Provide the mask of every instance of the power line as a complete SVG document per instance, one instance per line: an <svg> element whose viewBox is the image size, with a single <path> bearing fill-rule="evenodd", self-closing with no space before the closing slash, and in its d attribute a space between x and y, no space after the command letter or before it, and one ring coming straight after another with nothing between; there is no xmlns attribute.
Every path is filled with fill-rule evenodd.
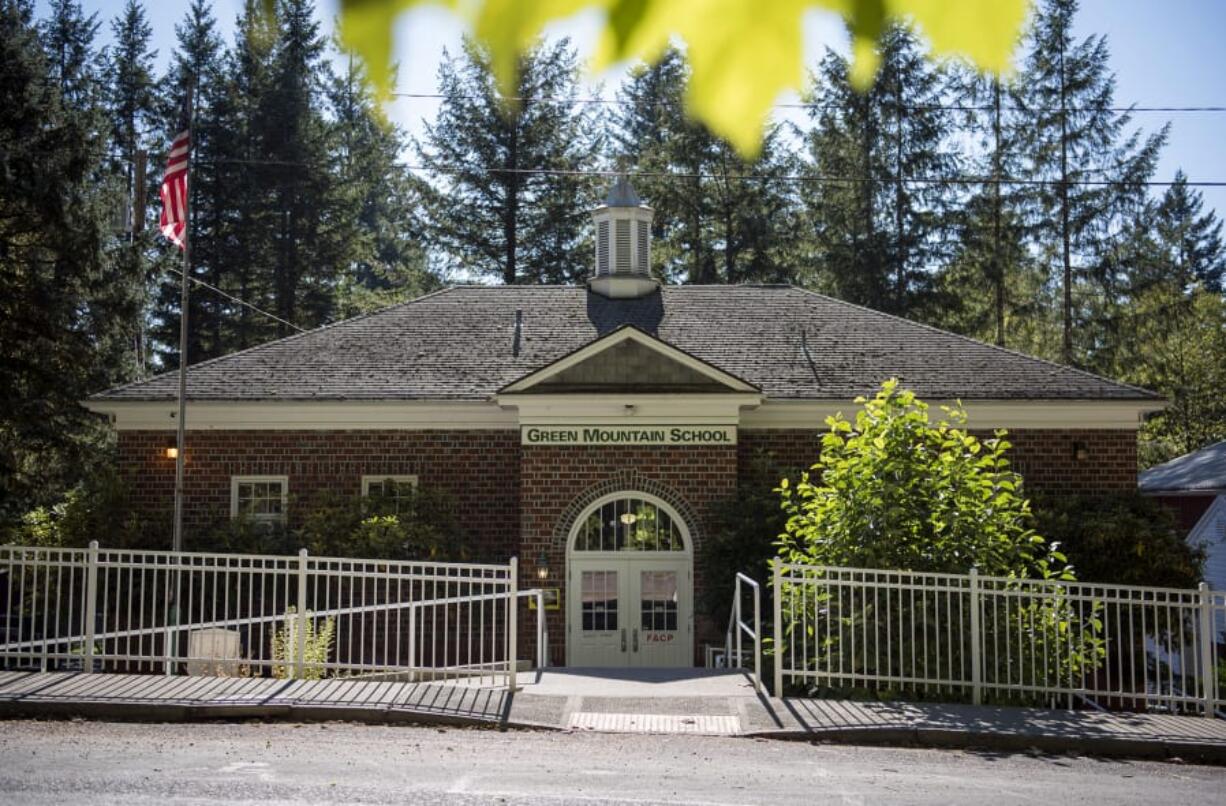
<svg viewBox="0 0 1226 806"><path fill-rule="evenodd" d="M187 277L188 280L217 294L233 302L246 307L275 321L285 325L301 333L306 333L307 330L230 294L195 277ZM181 277L183 273L181 269L171 266L169 269Z"/></svg>
<svg viewBox="0 0 1226 806"><path fill-rule="evenodd" d="M848 184L876 183L887 184L905 183L939 185L943 184L968 186L981 185L1051 186L1056 187L1063 185L1101 187L1118 186L1168 187L1177 183L1173 180L1047 179L1003 178L964 176L958 177L901 177L826 176L802 174L736 174L657 171L633 171L582 169L509 168L491 166L472 166L461 169L446 168L424 165L401 164L407 170L448 175L460 175L476 172L528 175L584 176L612 178L622 175L633 178L691 180L783 181L803 183ZM221 159L196 163L289 166L305 167L308 163L270 160L253 160ZM1226 187L1226 180L1184 180L1185 186L1214 188Z"/></svg>
<svg viewBox="0 0 1226 806"><path fill-rule="evenodd" d="M1090 111L1125 113L1226 113L1226 105L1170 106L1137 106L1027 107L1014 104L1001 105L1002 111L1056 112L1064 111L1072 113ZM525 100L548 105L632 105L638 102L631 99L595 97L555 98L530 98L523 96L500 96L503 101L519 102ZM956 111L995 111L995 105L941 104L913 104L901 106L904 110L923 111L941 110ZM780 102L772 104L772 108L787 109L813 109L836 110L845 108L838 104L821 104L801 102ZM412 93L394 92L391 96L406 99L443 101L449 96L439 93ZM899 105L884 100L880 105L895 107Z"/></svg>

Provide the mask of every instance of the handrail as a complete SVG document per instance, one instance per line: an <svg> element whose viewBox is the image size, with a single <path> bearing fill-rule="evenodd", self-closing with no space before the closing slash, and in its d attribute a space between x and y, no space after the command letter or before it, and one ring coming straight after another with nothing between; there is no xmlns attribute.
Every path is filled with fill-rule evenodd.
<svg viewBox="0 0 1226 806"><path fill-rule="evenodd" d="M548 642L544 602L544 589L534 588L518 591L518 597L531 597L536 599L537 663L538 672L548 666Z"/></svg>
<svg viewBox="0 0 1226 806"><path fill-rule="evenodd" d="M735 575L734 600L730 614L729 623L726 635L725 658L726 665L731 669L733 662L733 644L735 638L735 657L738 668L743 665L743 651L742 636L747 635L754 640L754 671L753 676L755 692L762 693L761 666L762 643L761 636L761 591L759 583L743 573L739 572ZM741 587L742 581L753 588L753 623L752 627L743 620L742 613L742 594Z"/></svg>

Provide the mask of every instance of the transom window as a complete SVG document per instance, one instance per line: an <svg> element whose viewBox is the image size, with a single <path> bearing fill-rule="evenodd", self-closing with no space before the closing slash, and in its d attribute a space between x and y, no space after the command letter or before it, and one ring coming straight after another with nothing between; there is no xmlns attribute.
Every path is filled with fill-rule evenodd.
<svg viewBox="0 0 1226 806"><path fill-rule="evenodd" d="M680 529L671 516L649 500L629 496L608 501L594 510L578 525L573 547L575 551L646 551L661 552L686 551L685 543Z"/></svg>
<svg viewBox="0 0 1226 806"><path fill-rule="evenodd" d="M400 513L400 499L410 497L417 486L417 477L413 475L367 475L362 477L362 496L379 499L381 506L387 509L392 513Z"/></svg>
<svg viewBox="0 0 1226 806"><path fill-rule="evenodd" d="M286 517L288 481L286 476L241 476L232 478L231 501L231 517L244 516L256 521L271 523L284 523Z"/></svg>

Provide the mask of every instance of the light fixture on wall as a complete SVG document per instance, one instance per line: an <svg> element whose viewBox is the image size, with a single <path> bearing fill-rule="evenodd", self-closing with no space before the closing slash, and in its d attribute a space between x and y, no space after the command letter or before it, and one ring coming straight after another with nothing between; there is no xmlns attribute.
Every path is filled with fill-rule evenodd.
<svg viewBox="0 0 1226 806"><path fill-rule="evenodd" d="M166 443L164 450L164 454L167 459L178 459L178 451L177 442L171 441Z"/></svg>
<svg viewBox="0 0 1226 806"><path fill-rule="evenodd" d="M537 559L537 563L536 574L538 579L543 581L547 579L549 575L548 558L545 552L541 551Z"/></svg>
<svg viewBox="0 0 1226 806"><path fill-rule="evenodd" d="M1083 461L1089 458L1089 451L1086 443L1078 441L1073 442L1073 456L1078 461Z"/></svg>

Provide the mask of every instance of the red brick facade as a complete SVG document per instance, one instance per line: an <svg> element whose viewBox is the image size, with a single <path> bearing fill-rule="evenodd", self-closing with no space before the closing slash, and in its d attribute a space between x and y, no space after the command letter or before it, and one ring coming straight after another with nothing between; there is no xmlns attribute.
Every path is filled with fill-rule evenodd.
<svg viewBox="0 0 1226 806"><path fill-rule="evenodd" d="M503 561L518 554L523 586L558 587L565 603L566 544L571 525L585 506L604 494L626 489L650 493L669 503L687 521L696 556L700 554L710 506L731 496L760 466L754 456L768 453L776 471L791 475L812 464L819 454L820 434L814 431L741 429L737 446L715 447L539 446L521 447L517 430L195 431L187 432L185 520L190 550L192 531L229 515L232 475L283 475L289 477L290 523L302 512L294 506L324 491L359 494L362 475L416 475L422 485L439 485L455 497L473 560ZM1079 492L1135 490L1136 457L1135 432L1127 430L1019 430L1011 433L1013 462L1033 491ZM120 470L139 506L148 513L168 513L173 494L174 462L165 457L165 447L173 442L172 431L119 431ZM548 612L552 662L565 662L565 608ZM694 647L700 653L703 642L717 638L715 626L696 618ZM542 553L547 560L549 578L542 583L535 574ZM694 582L696 600L707 583L696 568ZM526 648L531 646L532 625L522 624Z"/></svg>

